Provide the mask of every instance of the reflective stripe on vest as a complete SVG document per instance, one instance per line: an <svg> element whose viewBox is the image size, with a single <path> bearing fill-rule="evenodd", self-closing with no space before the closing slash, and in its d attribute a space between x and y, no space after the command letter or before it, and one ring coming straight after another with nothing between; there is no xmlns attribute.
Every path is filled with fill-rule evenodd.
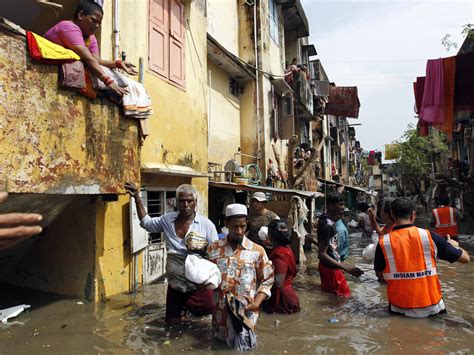
<svg viewBox="0 0 474 355"><path fill-rule="evenodd" d="M438 209L439 208L433 209L433 213L435 220L435 226L436 228L445 227L452 227L457 225L454 215L454 209L450 207L449 208L449 223L441 223L439 214Z"/></svg>
<svg viewBox="0 0 474 355"><path fill-rule="evenodd" d="M390 241L390 235L386 234L383 238L383 243L385 250L390 272L383 274L385 280L391 280L414 279L423 278L429 276L433 276L437 274L436 267L433 266L430 245L430 239L426 230L424 229L417 228L419 233L422 245L426 269L422 270L406 272L398 272L396 266L394 257Z"/></svg>

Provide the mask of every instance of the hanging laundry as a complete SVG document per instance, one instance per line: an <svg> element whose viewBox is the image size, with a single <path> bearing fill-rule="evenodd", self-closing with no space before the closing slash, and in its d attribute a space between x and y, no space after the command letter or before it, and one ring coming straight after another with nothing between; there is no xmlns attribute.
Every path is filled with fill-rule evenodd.
<svg viewBox="0 0 474 355"><path fill-rule="evenodd" d="M122 75L117 71L113 69L104 66L100 66L106 75L116 82L119 86L123 88L128 86L128 84ZM103 83L103 81L98 78L94 76L93 75L92 80L93 85L96 90L110 90L110 88Z"/></svg>
<svg viewBox="0 0 474 355"><path fill-rule="evenodd" d="M443 70L443 96L444 118L444 122L440 123L434 123L433 126L447 134L447 139L448 143L452 141L453 124L454 104L455 83L456 63L455 57L442 58Z"/></svg>
<svg viewBox="0 0 474 355"><path fill-rule="evenodd" d="M473 52L455 56L456 65L455 84L455 91L454 106L456 111L467 111L474 112L474 52Z"/></svg>
<svg viewBox="0 0 474 355"><path fill-rule="evenodd" d="M40 36L32 32L26 31L28 48L32 60L47 64L58 64L75 61L80 59L79 55L72 51L54 43L41 36Z"/></svg>
<svg viewBox="0 0 474 355"><path fill-rule="evenodd" d="M86 87L85 78L84 66L82 61L74 61L74 62L62 64L59 68L59 82L61 86L69 88L79 89L83 89Z"/></svg>
<svg viewBox="0 0 474 355"><path fill-rule="evenodd" d="M368 165L372 166L375 165L375 152L376 151L372 150L369 152L369 156L367 157L367 161Z"/></svg>
<svg viewBox="0 0 474 355"><path fill-rule="evenodd" d="M358 118L360 106L360 102L358 96L358 91L357 87L343 87L329 86L329 101L325 109L325 114L355 118Z"/></svg>
<svg viewBox="0 0 474 355"><path fill-rule="evenodd" d="M418 122L417 126L418 134L423 137L425 137L429 135L429 128L431 125L431 123L424 121L420 119Z"/></svg>
<svg viewBox="0 0 474 355"><path fill-rule="evenodd" d="M413 83L414 88L415 102L415 111L418 115L420 113L422 104L423 96L425 81L426 77L417 77L417 81Z"/></svg>
<svg viewBox="0 0 474 355"><path fill-rule="evenodd" d="M444 106L444 95L443 72L443 64L442 59L438 59L434 60L428 60L426 68L426 76L424 88L422 104L420 112L420 119L421 119L427 122L436 123L443 123L445 119Z"/></svg>

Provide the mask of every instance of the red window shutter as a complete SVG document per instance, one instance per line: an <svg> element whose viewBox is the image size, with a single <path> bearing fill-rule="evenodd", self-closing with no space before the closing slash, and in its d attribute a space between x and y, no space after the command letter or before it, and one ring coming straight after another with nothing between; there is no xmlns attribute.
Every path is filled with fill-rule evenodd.
<svg viewBox="0 0 474 355"><path fill-rule="evenodd" d="M149 65L150 69L161 75L168 77L169 69L169 0L150 0L149 13Z"/></svg>
<svg viewBox="0 0 474 355"><path fill-rule="evenodd" d="M168 6L168 0L150 0L150 5L149 12L150 10L149 19L150 21L162 29L166 32L168 32L168 23L169 19L168 12L169 7Z"/></svg>
<svg viewBox="0 0 474 355"><path fill-rule="evenodd" d="M170 35L180 42L184 43L184 21L185 23L184 14L184 5L178 0L170 0Z"/></svg>
<svg viewBox="0 0 474 355"><path fill-rule="evenodd" d="M149 28L149 65L150 69L161 75L168 77L169 61L169 34L165 32L160 28L153 23L150 23Z"/></svg>
<svg viewBox="0 0 474 355"><path fill-rule="evenodd" d="M185 80L185 76L184 69L185 71L184 59L185 61L184 52L184 44L183 44L171 37L170 38L170 62L169 69L170 75L169 79L174 82L184 87Z"/></svg>
<svg viewBox="0 0 474 355"><path fill-rule="evenodd" d="M185 38L185 29L184 4L179 0L169 0L170 18L169 55L170 59L169 66L169 79L179 85L184 86L185 82L185 48L184 44Z"/></svg>

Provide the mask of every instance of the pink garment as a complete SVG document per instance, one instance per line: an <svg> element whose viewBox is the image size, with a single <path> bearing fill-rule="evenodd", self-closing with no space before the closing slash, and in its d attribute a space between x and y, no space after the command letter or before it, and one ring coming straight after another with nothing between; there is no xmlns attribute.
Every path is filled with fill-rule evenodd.
<svg viewBox="0 0 474 355"><path fill-rule="evenodd" d="M66 48L70 49L74 46L79 45L84 45L88 48L92 55L99 55L99 53L96 36L92 35L89 38L85 39L80 28L75 24L71 21L64 20L58 23L47 31L44 36L47 39Z"/></svg>
<svg viewBox="0 0 474 355"><path fill-rule="evenodd" d="M426 75L421 110L419 116L424 121L434 123L444 123L445 119L444 104L444 82L443 63L442 59L438 59L434 60L428 60L426 68Z"/></svg>

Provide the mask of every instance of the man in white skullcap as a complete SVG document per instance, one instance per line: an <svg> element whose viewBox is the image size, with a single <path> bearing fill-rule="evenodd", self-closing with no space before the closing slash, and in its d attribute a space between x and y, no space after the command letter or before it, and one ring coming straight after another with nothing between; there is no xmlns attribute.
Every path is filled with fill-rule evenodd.
<svg viewBox="0 0 474 355"><path fill-rule="evenodd" d="M226 209L226 226L229 232L226 238L214 242L208 249L209 260L217 264L221 272L222 284L215 290L214 299L216 306L212 319L213 336L233 347L242 350L242 334L246 332L246 327L250 329L252 334L257 320L260 304L266 299L270 297L270 292L274 279L273 269L264 249L251 241L245 236L247 228L247 207L241 204L229 204ZM243 329L236 329L234 314L234 320L225 301L232 297L240 307L237 311L244 319ZM252 349L256 344L251 338L243 349L248 350Z"/></svg>

